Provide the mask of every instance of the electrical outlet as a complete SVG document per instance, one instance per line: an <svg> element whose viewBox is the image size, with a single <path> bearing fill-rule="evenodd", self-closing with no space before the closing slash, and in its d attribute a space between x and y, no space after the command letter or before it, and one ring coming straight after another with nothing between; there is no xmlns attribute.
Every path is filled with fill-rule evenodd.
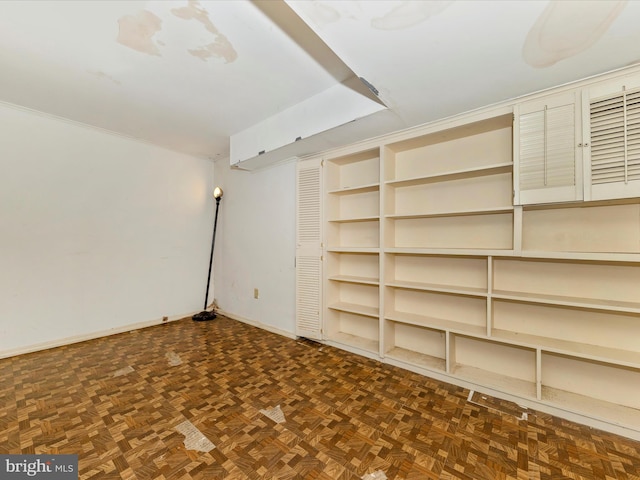
<svg viewBox="0 0 640 480"><path fill-rule="evenodd" d="M259 297L259 290L258 288L254 288L254 299L258 299Z"/></svg>

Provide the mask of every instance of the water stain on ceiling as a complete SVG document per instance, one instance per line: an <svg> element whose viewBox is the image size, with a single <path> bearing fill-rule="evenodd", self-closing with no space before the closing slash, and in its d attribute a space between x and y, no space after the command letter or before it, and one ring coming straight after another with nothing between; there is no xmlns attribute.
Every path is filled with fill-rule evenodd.
<svg viewBox="0 0 640 480"><path fill-rule="evenodd" d="M589 8L585 9L583 3L571 1L561 2L550 2L535 23L527 35L523 48L523 58L530 65L537 68L543 68L551 66L562 60L573 56L586 50L598 41L609 28L627 4L626 0L610 1L589 2Z"/></svg>
<svg viewBox="0 0 640 480"><path fill-rule="evenodd" d="M134 15L125 15L118 19L119 29L117 42L127 47L145 54L160 56L160 52L158 47L153 40L153 36L161 30L162 26L162 21L158 16L148 10L143 10Z"/></svg>
<svg viewBox="0 0 640 480"><path fill-rule="evenodd" d="M341 16L340 12L335 8L326 4L317 2L314 2L308 5L308 12L310 17L316 25L322 27L328 24L336 22L340 20Z"/></svg>
<svg viewBox="0 0 640 480"><path fill-rule="evenodd" d="M117 85L121 86L121 82L110 75L100 70L87 70L87 74L88 73L100 79L107 80L112 82Z"/></svg>
<svg viewBox="0 0 640 480"><path fill-rule="evenodd" d="M458 1L442 0L405 2L401 0L187 0L0 1L1 100L114 131L200 157L228 156L230 137L319 96L346 87L362 96L369 91L358 78L366 78L379 92L379 99L389 110L338 128L327 137L334 145L352 138L350 131L377 133L412 126L638 62L640 54L640 1L600 0ZM330 112L350 112L351 106L342 103ZM314 112L309 124L320 117ZM288 133L292 141L300 134Z"/></svg>
<svg viewBox="0 0 640 480"><path fill-rule="evenodd" d="M454 2L451 0L441 0L443 1L420 2L404 1L383 16L371 19L371 27L382 30L394 30L408 28L427 20L432 16L439 14Z"/></svg>
<svg viewBox="0 0 640 480"><path fill-rule="evenodd" d="M404 1L396 2L390 9L380 16L370 17L370 24L372 28L380 30L397 30L411 27L418 24L443 11L452 4L454 0L434 0L432 1ZM359 20L369 17L357 2L313 2L304 5L305 10L314 24L322 27L328 24L337 22L344 18Z"/></svg>
<svg viewBox="0 0 640 480"><path fill-rule="evenodd" d="M227 38L222 34L219 31L211 21L207 11L201 7L197 0L190 0L187 6L173 9L170 11L177 17L186 20L194 20L202 24L206 30L214 36L215 41L198 47L194 49L189 49L188 52L192 55L199 58L204 61L211 57L222 58L227 63L233 62L237 57L237 53Z"/></svg>

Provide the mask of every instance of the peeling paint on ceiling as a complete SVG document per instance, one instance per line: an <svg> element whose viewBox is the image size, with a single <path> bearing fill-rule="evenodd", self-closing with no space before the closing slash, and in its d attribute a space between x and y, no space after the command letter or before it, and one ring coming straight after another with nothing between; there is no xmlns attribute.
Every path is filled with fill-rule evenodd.
<svg viewBox="0 0 640 480"><path fill-rule="evenodd" d="M162 29L162 21L158 16L148 10L143 10L134 15L127 15L123 16L118 19L119 29L117 40L120 44L137 51L151 55L161 56L158 46L153 42L153 36Z"/></svg>
<svg viewBox="0 0 640 480"><path fill-rule="evenodd" d="M207 31L214 35L215 41L198 47L194 49L189 49L188 53L205 61L210 57L223 58L227 64L237 59L237 53L227 38L222 34L218 30L210 20L208 12L202 8L197 0L189 0L188 6L172 9L171 12L177 17L186 20L195 20L203 25Z"/></svg>
<svg viewBox="0 0 640 480"><path fill-rule="evenodd" d="M117 132L205 158L229 155L230 137L304 104L351 78L363 77L378 89L380 99L388 108L388 122L366 117L368 123L388 130L411 126L631 64L640 63L640 1L598 0L455 0L412 1L390 0L90 0L0 0L0 100ZM330 144L344 143L349 125L336 128ZM300 135L297 127L282 133L293 139ZM341 104L334 110L348 114L351 107ZM287 30L292 18L303 25Z"/></svg>
<svg viewBox="0 0 640 480"><path fill-rule="evenodd" d="M582 2L568 1L562 2L558 1L550 2L527 35L523 48L523 58L530 65L537 68L543 68L551 66L562 60L573 56L588 49L602 37L627 4L625 0L603 2L592 2L587 10Z"/></svg>
<svg viewBox="0 0 640 480"><path fill-rule="evenodd" d="M165 42L158 40L154 41L154 37L162 28L162 19L154 13L148 10L143 10L134 15L125 15L118 19L119 29L117 40L120 44L137 51L151 55L161 56L159 46L166 46ZM201 24L213 38L212 42L206 43L186 50L189 54L206 62L210 58L219 58L228 63L235 61L238 55L226 36L221 33L212 22L207 11L203 8L197 0L189 0L188 5L171 9L171 13L179 19L188 21L194 20Z"/></svg>

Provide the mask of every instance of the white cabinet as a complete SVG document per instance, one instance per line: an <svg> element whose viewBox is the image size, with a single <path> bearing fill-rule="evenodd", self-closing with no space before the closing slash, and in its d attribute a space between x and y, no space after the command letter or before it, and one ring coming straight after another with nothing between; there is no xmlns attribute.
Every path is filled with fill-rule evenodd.
<svg viewBox="0 0 640 480"><path fill-rule="evenodd" d="M514 204L523 205L581 201L594 201L636 197L640 196L640 74L631 74L600 82L596 82L563 93L546 95L514 105L515 122L514 127Z"/></svg>
<svg viewBox="0 0 640 480"><path fill-rule="evenodd" d="M554 95L516 105L514 110L515 118L514 134L515 182L515 191L514 204L521 205L582 200L582 151L581 108L580 91L576 90L558 95Z"/></svg>
<svg viewBox="0 0 640 480"><path fill-rule="evenodd" d="M632 75L595 85L585 90L584 93L589 115L586 122L586 138L590 138L588 148L589 155L585 167L585 200L596 200L635 197L640 196L640 75Z"/></svg>

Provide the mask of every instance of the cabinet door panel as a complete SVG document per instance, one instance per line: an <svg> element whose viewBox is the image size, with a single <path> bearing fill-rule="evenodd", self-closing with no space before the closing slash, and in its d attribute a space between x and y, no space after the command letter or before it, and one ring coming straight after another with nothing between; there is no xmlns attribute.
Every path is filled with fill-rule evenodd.
<svg viewBox="0 0 640 480"><path fill-rule="evenodd" d="M589 120L586 130L590 143L585 170L587 189L586 197L590 200L600 200L640 196L640 76L624 77L592 88L587 91L589 112Z"/></svg>
<svg viewBox="0 0 640 480"><path fill-rule="evenodd" d="M581 165L581 149L577 148L580 136L580 125L578 111L580 105L577 92L568 93L518 105L515 109L516 117L515 121L514 142L515 173L514 177L515 203L520 205L580 200L582 198Z"/></svg>
<svg viewBox="0 0 640 480"><path fill-rule="evenodd" d="M322 295L322 195L322 174L320 158L298 163L297 167L296 204L296 335L309 338L320 339L322 335L321 315Z"/></svg>

